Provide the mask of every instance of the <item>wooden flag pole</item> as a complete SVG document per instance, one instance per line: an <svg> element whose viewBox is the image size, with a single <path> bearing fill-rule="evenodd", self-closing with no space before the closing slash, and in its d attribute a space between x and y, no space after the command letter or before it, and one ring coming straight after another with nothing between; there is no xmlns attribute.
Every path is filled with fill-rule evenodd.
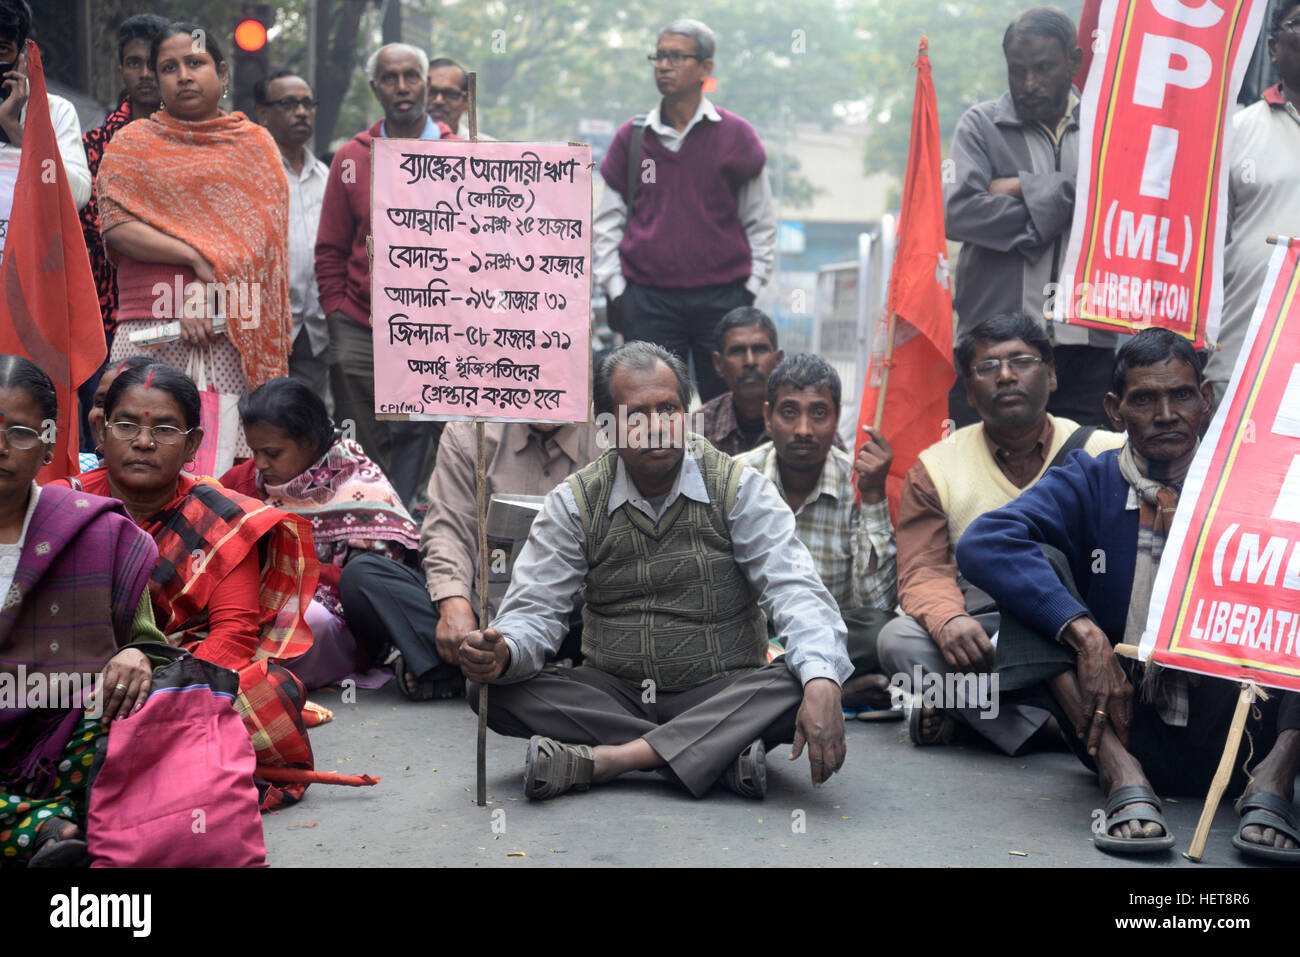
<svg viewBox="0 0 1300 957"><path fill-rule="evenodd" d="M479 630L486 630L488 626L488 576L489 562L487 546L487 510L485 422L481 419L475 419L476 453L477 525L479 560ZM479 684L476 756L476 804L481 807L486 805L486 744L489 686L487 682ZM476 88L476 72L470 72L467 77L468 85L468 113L470 141L477 142Z"/></svg>
<svg viewBox="0 0 1300 957"><path fill-rule="evenodd" d="M1230 725L1224 751L1222 755L1194 833L1190 849L1185 856L1193 862L1201 862L1212 822L1223 793L1231 777L1247 717L1257 691L1256 685L1252 682L1243 682L1236 707Z"/></svg>
<svg viewBox="0 0 1300 957"><path fill-rule="evenodd" d="M874 417L874 428L878 430L882 423L890 374L896 329L896 313L891 310L889 316L887 336L881 371L881 384L878 393L876 409Z"/></svg>

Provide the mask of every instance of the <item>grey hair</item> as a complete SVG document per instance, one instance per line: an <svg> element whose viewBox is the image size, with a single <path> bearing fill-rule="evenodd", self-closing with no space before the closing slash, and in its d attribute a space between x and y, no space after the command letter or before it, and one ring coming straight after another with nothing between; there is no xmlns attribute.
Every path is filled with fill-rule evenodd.
<svg viewBox="0 0 1300 957"><path fill-rule="evenodd" d="M716 46L715 35L709 27L700 21L688 18L681 18L673 21L660 31L659 37L669 34L689 37L693 42L696 55L700 57L701 61L713 58Z"/></svg>
<svg viewBox="0 0 1300 957"><path fill-rule="evenodd" d="M613 375L619 368L627 368L636 371L651 371L660 363L666 365L673 373L677 381L678 393L684 411L689 408L692 388L688 369L681 359L660 345L648 341L636 340L618 347L603 359L596 371L593 380L594 406L597 414L615 414L615 405L610 384Z"/></svg>
<svg viewBox="0 0 1300 957"><path fill-rule="evenodd" d="M376 50L367 60L365 66L366 75L371 80L375 80L379 55L386 51L404 52L414 54L419 62L422 75L427 76L429 69L429 59L427 54L417 47L403 43L390 43Z"/></svg>

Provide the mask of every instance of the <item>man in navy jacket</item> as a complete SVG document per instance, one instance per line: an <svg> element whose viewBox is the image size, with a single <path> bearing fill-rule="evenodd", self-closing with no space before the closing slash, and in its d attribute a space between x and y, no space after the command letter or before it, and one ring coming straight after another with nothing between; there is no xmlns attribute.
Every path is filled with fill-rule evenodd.
<svg viewBox="0 0 1300 957"><path fill-rule="evenodd" d="M1105 409L1115 428L1128 433L1128 445L1092 458L1077 452L1009 505L984 514L968 527L955 552L963 574L999 602L1003 622L996 655L1001 690L1054 712L1062 726L1075 729L1074 750L1097 775L1107 799L1105 820L1093 837L1100 848L1125 854L1162 850L1174 845L1152 785L1167 793L1204 794L1213 775L1238 691L1231 682L1141 665L1116 656L1112 647L1122 641L1136 645L1145 622L1156 568L1181 487L1211 410L1212 393L1191 345L1166 329L1149 329L1131 339L1119 350ZM1274 695L1253 733L1255 753L1269 753L1256 769L1242 806L1243 820L1235 845L1259 856L1300 858L1300 822L1291 803L1295 775L1300 768L1300 695Z"/></svg>

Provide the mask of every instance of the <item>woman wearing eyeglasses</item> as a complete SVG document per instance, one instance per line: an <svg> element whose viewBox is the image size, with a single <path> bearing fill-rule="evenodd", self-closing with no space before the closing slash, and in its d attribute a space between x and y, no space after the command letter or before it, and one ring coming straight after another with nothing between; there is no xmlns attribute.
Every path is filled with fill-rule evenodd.
<svg viewBox="0 0 1300 957"><path fill-rule="evenodd" d="M133 520L156 541L160 559L149 584L156 620L169 642L240 674L239 710L251 734L259 765L310 765L311 754L302 725L301 709L305 700L301 682L283 669L268 670L269 663L298 657L310 649L313 635L303 617L318 582L319 566L313 547L309 522L248 497L182 474L182 465L193 457L201 441L199 392L191 379L172 367L157 363L121 372L108 391L104 404L104 467L60 483L80 485L87 492L121 500Z"/></svg>
<svg viewBox="0 0 1300 957"><path fill-rule="evenodd" d="M144 703L150 687L151 666L143 651L125 646L133 642L162 640L154 624L146 586L159 556L153 541L131 522L118 502L62 487L37 488L33 479L51 459L50 426L57 418L57 397L50 377L24 357L0 355L0 595L0 675L20 693L0 707L0 864L26 863L30 866L70 866L82 863L87 849L83 831L91 763L111 720L127 718ZM61 696L54 693L59 685L80 693L93 686L93 676L102 672L106 698L100 710L79 694Z"/></svg>
<svg viewBox="0 0 1300 957"><path fill-rule="evenodd" d="M210 389L236 395L273 377L286 375L290 340L288 188L280 154L270 134L240 112L225 113L220 106L228 81L228 66L212 33L192 24L172 23L153 41L149 64L158 77L164 108L120 131L104 152L96 185L102 237L117 268L119 326L110 358L113 365L134 354L148 354L179 369L204 368ZM179 341L163 338L163 326L179 321ZM145 332L154 337L152 343L131 342L131 334ZM225 316L224 332L214 329L215 316ZM236 455L248 456L241 438Z"/></svg>

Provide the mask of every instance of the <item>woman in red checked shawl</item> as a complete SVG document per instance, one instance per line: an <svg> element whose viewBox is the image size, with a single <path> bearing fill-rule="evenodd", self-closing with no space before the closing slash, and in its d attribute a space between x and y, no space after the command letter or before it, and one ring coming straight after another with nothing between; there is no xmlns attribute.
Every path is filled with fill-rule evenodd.
<svg viewBox="0 0 1300 957"><path fill-rule="evenodd" d="M240 400L240 417L254 457L229 471L220 479L223 485L311 521L316 554L321 563L320 582L306 617L314 633L313 651L287 666L311 689L343 678L357 668L357 642L346 625L338 593L339 578L346 563L359 554L376 554L404 563L418 551L419 530L379 466L367 457L359 444L337 435L322 399L299 379L276 377ZM378 656L380 642L372 642L365 650L371 659Z"/></svg>
<svg viewBox="0 0 1300 957"><path fill-rule="evenodd" d="M310 769L313 760L302 717L305 695L301 682L277 664L307 652L313 636L303 616L318 579L319 565L311 547L310 526L303 520L250 498L182 474L182 464L191 459L201 441L199 393L194 383L180 371L160 363L122 372L105 396L104 467L84 474L77 481L85 491L120 499L135 522L155 539L160 558L149 584L156 620L169 642L240 674L240 693L236 705L251 736L259 764ZM263 807L276 804L281 797L272 789ZM287 799L297 798L303 787L288 788Z"/></svg>

